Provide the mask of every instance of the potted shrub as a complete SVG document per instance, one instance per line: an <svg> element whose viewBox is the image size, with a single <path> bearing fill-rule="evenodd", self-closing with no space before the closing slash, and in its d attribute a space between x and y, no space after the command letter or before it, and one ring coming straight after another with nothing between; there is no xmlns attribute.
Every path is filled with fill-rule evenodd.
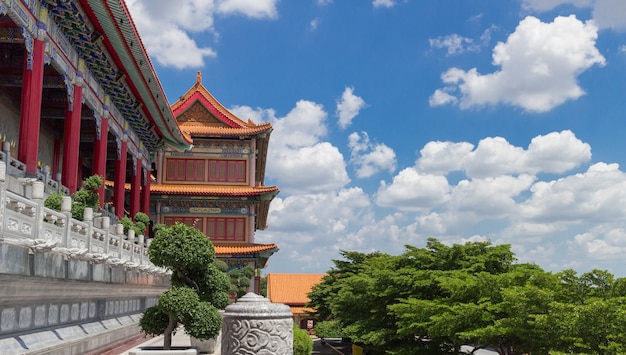
<svg viewBox="0 0 626 355"><path fill-rule="evenodd" d="M83 181L83 188L77 191L72 195L73 199L71 209L72 218L80 220L83 220L84 210L87 207L91 207L95 212L99 207L99 197L97 190L102 186L104 181L102 176L97 175L93 175L84 180ZM44 206L57 211L61 211L61 204L63 195L59 193L53 193L48 196L44 202Z"/></svg>
<svg viewBox="0 0 626 355"><path fill-rule="evenodd" d="M193 338L204 340L214 338L219 334L221 327L221 316L218 310L225 308L229 301L227 292L230 285L227 276L215 266L215 253L212 243L206 235L193 227L180 223L170 226L159 225L156 229L156 235L151 244L148 251L150 260L154 265L166 268L172 272L170 289L159 297L157 305L146 309L140 321L140 326L143 332L150 335L164 335L163 350L171 350L172 334L176 331L179 325L183 325L186 333Z"/></svg>

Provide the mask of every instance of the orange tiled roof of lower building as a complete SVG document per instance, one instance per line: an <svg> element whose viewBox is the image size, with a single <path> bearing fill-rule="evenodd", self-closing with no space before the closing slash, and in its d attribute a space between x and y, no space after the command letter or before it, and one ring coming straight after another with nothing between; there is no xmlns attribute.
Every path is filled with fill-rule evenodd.
<svg viewBox="0 0 626 355"><path fill-rule="evenodd" d="M249 244L242 243L238 244L230 244L214 245L215 251L218 256L233 255L247 255L254 254L259 252L270 251L274 249L278 250L278 246L274 243L268 244Z"/></svg>
<svg viewBox="0 0 626 355"><path fill-rule="evenodd" d="M274 303L280 303L302 307L309 301L307 294L311 291L313 286L321 282L323 277L327 274L283 274L269 273L267 276L267 296L270 301Z"/></svg>
<svg viewBox="0 0 626 355"><path fill-rule="evenodd" d="M291 311L294 315L299 314L307 314L315 312L315 310L311 308L305 307L291 306L290 309Z"/></svg>

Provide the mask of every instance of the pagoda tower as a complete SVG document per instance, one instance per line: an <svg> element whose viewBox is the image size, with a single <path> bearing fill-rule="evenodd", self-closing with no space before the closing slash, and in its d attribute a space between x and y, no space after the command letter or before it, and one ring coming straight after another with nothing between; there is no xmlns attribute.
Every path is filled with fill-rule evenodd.
<svg viewBox="0 0 626 355"><path fill-rule="evenodd" d="M178 222L191 225L205 233L213 242L218 258L225 261L230 268L240 268L249 265L255 269L254 292L260 293L260 271L266 264L269 257L279 249L276 244L258 244L254 242L255 231L266 229L270 203L279 192L277 186L263 186L269 138L273 129L270 123L255 124L251 120L243 121L223 107L202 84L201 72L198 72L195 84L178 100L171 107L180 129L193 143L192 149L184 151L162 150L156 160L156 182L150 185L151 214L155 222L170 225Z"/></svg>

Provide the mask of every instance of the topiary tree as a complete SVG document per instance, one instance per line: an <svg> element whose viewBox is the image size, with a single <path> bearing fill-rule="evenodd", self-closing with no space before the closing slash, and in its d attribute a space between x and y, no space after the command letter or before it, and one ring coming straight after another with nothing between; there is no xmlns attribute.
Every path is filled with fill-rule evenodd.
<svg viewBox="0 0 626 355"><path fill-rule="evenodd" d="M164 350L170 350L172 337L178 325L183 324L186 333L195 338L205 340L218 336L221 326L221 316L217 310L225 308L229 301L227 292L230 284L226 275L218 269L215 263L215 251L209 238L200 231L184 224L177 223L171 226L159 226L148 252L150 260L154 265L166 268L172 271L171 280L171 288L159 297L157 305L146 309L140 321L140 326L143 332L150 335L164 335Z"/></svg>

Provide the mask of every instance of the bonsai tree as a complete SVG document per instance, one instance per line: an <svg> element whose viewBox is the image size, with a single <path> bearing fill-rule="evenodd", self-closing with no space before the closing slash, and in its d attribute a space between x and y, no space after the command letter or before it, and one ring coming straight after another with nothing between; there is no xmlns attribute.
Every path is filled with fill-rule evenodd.
<svg viewBox="0 0 626 355"><path fill-rule="evenodd" d="M250 286L250 280L254 275L254 270L251 266L247 265L241 268L235 268L229 269L228 265L224 262L220 260L216 260L216 264L219 270L225 273L228 277L230 283L230 287L228 291L229 295L233 297L231 298L237 299L241 297L247 293Z"/></svg>
<svg viewBox="0 0 626 355"><path fill-rule="evenodd" d="M157 305L146 309L140 321L140 326L143 332L150 335L164 335L164 350L171 350L172 335L179 325L183 325L187 334L198 339L207 340L217 336L221 327L221 316L217 310L228 306L229 300L227 292L230 284L226 275L217 268L214 248L208 237L199 230L181 223L170 226L159 226L148 252L150 260L154 265L166 268L172 271L170 289L159 297Z"/></svg>

